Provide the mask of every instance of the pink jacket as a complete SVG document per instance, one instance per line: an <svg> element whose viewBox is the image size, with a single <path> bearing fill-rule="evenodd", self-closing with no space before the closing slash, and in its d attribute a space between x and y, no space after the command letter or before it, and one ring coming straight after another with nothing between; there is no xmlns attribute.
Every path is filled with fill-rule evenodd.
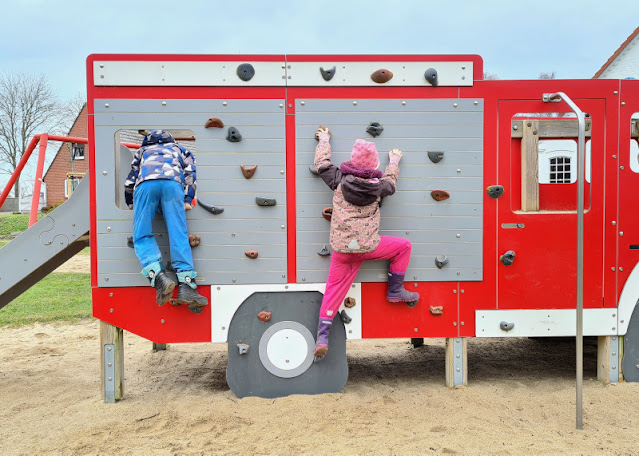
<svg viewBox="0 0 639 456"><path fill-rule="evenodd" d="M349 173L332 164L330 160L331 150L328 134L320 134L319 143L316 148L314 164L315 168L326 184L334 191L330 238L331 247L337 252L344 253L365 253L375 250L379 244L380 211L379 206L381 199L394 193L399 172L398 166L390 162L381 178L366 178L373 170L362 170L356 173Z"/></svg>

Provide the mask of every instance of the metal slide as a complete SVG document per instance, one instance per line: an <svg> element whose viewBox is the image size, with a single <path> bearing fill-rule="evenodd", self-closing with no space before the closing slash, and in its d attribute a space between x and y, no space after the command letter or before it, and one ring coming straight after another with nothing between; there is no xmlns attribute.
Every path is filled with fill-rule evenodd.
<svg viewBox="0 0 639 456"><path fill-rule="evenodd" d="M87 173L68 200L36 223L12 241L0 249L0 309L17 297L54 270L89 244L89 229L90 225L89 208L89 179Z"/></svg>

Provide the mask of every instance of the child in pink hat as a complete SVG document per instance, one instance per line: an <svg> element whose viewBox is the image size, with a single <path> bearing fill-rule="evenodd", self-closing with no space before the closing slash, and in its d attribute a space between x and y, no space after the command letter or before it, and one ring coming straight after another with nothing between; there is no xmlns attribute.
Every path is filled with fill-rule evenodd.
<svg viewBox="0 0 639 456"><path fill-rule="evenodd" d="M387 300L391 302L406 302L412 307L418 303L419 294L404 289L403 282L410 258L411 244L407 239L379 235L380 216L379 205L384 196L394 195L402 152L395 148L388 153L390 161L383 174L379 169L379 156L375 143L357 139L353 147L350 160L337 167L331 163L330 131L321 125L315 134L319 143L316 148L314 165L319 175L334 192L330 234L330 243L334 251L320 312L317 338L314 354L318 360L328 352L328 338L333 319L364 261L390 259Z"/></svg>

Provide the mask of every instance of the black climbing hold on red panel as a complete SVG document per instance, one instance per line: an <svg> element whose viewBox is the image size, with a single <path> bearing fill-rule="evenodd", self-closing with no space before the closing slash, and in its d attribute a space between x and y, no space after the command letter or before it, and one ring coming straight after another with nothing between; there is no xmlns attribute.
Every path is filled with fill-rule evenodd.
<svg viewBox="0 0 639 456"><path fill-rule="evenodd" d="M226 139L231 142L239 142L242 140L242 136L238 129L234 127L229 127L228 131L227 132L227 137Z"/></svg>
<svg viewBox="0 0 639 456"><path fill-rule="evenodd" d="M255 74L255 70L253 66L251 64L247 63L243 63L243 64L238 65L236 72L237 76L242 80L244 81L248 81L253 78Z"/></svg>
<svg viewBox="0 0 639 456"><path fill-rule="evenodd" d="M379 122L373 121L374 122L370 122L370 123L366 130L371 136L375 137L380 136L384 129L383 127Z"/></svg>
<svg viewBox="0 0 639 456"><path fill-rule="evenodd" d="M515 257L516 256L514 251L513 250L509 250L502 255L500 257L500 262L506 266L509 266L513 264Z"/></svg>
<svg viewBox="0 0 639 456"><path fill-rule="evenodd" d="M437 163L441 161L444 157L444 152L442 151L429 151L428 154L429 159L434 163Z"/></svg>
<svg viewBox="0 0 639 456"><path fill-rule="evenodd" d="M377 70L371 74L371 79L375 82L379 84L382 84L387 82L392 79L393 75L394 74L390 71L386 69L380 69L378 70Z"/></svg>
<svg viewBox="0 0 639 456"><path fill-rule="evenodd" d="M443 190L433 190L431 193L432 198L437 201L442 201L447 199L451 196L450 195L447 191Z"/></svg>
<svg viewBox="0 0 639 456"><path fill-rule="evenodd" d="M243 165L241 165L241 169L243 176L247 179L249 179L254 176L255 173L257 168L257 164L251 167L246 167Z"/></svg>
<svg viewBox="0 0 639 456"><path fill-rule="evenodd" d="M223 122L220 118L216 117L211 117L206 121L205 126L205 128L220 128L224 127L224 123Z"/></svg>
<svg viewBox="0 0 639 456"><path fill-rule="evenodd" d="M437 87L438 85L438 75L437 71L433 68L430 68L426 70L425 74L425 78L433 87Z"/></svg>
<svg viewBox="0 0 639 456"><path fill-rule="evenodd" d="M320 67L320 72L322 76L325 81L330 81L335 75L336 71L336 67L334 65L334 67L328 70L324 70L323 67Z"/></svg>
<svg viewBox="0 0 639 456"><path fill-rule="evenodd" d="M494 186L489 186L486 191L489 197L495 199L500 197L504 193L504 189L503 186L499 185L492 185Z"/></svg>

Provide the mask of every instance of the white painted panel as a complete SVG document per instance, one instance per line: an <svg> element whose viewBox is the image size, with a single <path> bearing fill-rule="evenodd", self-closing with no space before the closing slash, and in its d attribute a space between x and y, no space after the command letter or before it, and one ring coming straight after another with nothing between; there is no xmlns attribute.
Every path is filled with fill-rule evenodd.
<svg viewBox="0 0 639 456"><path fill-rule="evenodd" d="M473 86L473 62L372 62L289 62L287 72L288 78L286 83L290 86L425 86L431 87L430 83L426 81L424 75L427 69L432 68L437 69L439 86ZM393 73L393 78L386 83L378 84L371 79L371 74L380 69L387 69ZM320 71L320 66L326 70L332 69L334 65L336 69L335 76L329 81L324 80Z"/></svg>
<svg viewBox="0 0 639 456"><path fill-rule="evenodd" d="M211 286L211 314L212 342L227 342L228 331L230 323L237 309L248 297L257 292L283 292L306 291L317 291L324 294L326 283L306 283L299 284L237 285L231 285ZM352 318L352 323L345 325L347 340L362 339L361 296L361 284L355 283L350 289L346 296L354 298L356 302L356 306L347 310L348 315ZM344 309L343 303L339 311Z"/></svg>
<svg viewBox="0 0 639 456"><path fill-rule="evenodd" d="M476 337L515 337L576 336L576 311L572 309L535 309L533 310L490 310L476 311ZM599 336L618 335L617 320L617 309L583 309L583 336ZM514 328L509 331L502 330L499 325L503 321L514 324Z"/></svg>
<svg viewBox="0 0 639 456"><path fill-rule="evenodd" d="M94 86L286 86L285 62L244 62L240 61L226 62L194 61L94 61ZM243 81L236 74L237 66L243 63L250 63L255 68L255 75L250 81Z"/></svg>

